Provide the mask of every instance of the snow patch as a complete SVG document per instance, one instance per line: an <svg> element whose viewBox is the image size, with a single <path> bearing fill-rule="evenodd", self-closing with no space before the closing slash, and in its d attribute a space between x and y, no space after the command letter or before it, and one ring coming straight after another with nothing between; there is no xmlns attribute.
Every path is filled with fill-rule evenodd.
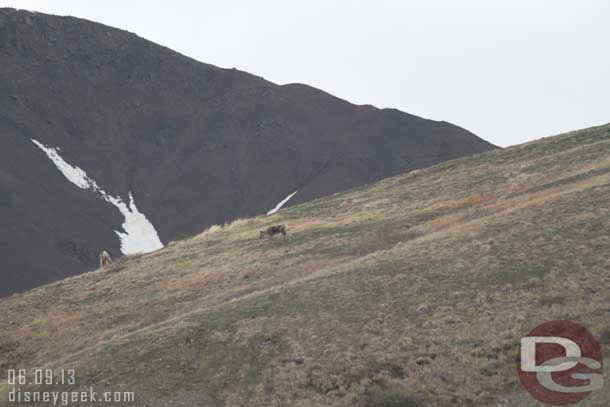
<svg viewBox="0 0 610 407"><path fill-rule="evenodd" d="M270 215L275 213L283 207L298 191L298 190L289 195L283 200L280 202L272 209L268 212L267 211L267 215Z"/></svg>
<svg viewBox="0 0 610 407"><path fill-rule="evenodd" d="M83 170L78 167L73 166L67 163L58 153L62 150L58 148L51 148L46 146L32 138L32 142L45 152L55 165L70 182L82 189L93 189L97 191L100 190L99 186L90 178L87 175Z"/></svg>
<svg viewBox="0 0 610 407"><path fill-rule="evenodd" d="M148 253L160 249L164 247L160 239L156 230L150 221L138 210L131 192L129 192L129 204L126 204L120 197L107 194L103 189L80 168L67 163L60 155L61 149L46 146L35 139L30 140L41 149L51 160L62 174L73 184L82 189L89 189L100 194L103 199L117 208L123 216L125 220L122 225L123 231L114 231L120 240L122 253L126 255L141 253Z"/></svg>

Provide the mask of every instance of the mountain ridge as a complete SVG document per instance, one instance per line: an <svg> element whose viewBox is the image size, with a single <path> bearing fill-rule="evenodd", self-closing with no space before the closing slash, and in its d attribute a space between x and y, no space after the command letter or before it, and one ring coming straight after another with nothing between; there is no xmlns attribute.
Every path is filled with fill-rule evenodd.
<svg viewBox="0 0 610 407"><path fill-rule="evenodd" d="M520 391L514 365L519 339L540 322L567 318L583 324L610 351L607 293L610 288L610 221L610 124L441 163L287 208L269 216L244 219L210 229L153 253L123 258L113 266L0 299L0 360L6 360L1 368L41 366L76 369L84 381L70 390L92 385L100 389L135 391L139 401L151 407L182 403L207 406L284 405L379 407L388 405L427 406L486 406ZM289 237L258 240L258 231L278 222L288 224ZM0 384L0 397L9 387Z"/></svg>
<svg viewBox="0 0 610 407"><path fill-rule="evenodd" d="M124 31L79 19L0 9L0 194L0 220L0 256L7 259L6 269L1 270L0 296L95 268L99 251L107 249L114 258L123 254L115 231L122 231L123 213L91 191L73 186L31 140L61 151L61 158L70 165L81 169L107 193L128 203L131 193L139 210L154 226L163 243L190 236L211 225L267 212L292 192L299 191L286 205L292 205L438 162L496 148L462 128L399 112L355 105L306 85L277 85L252 74L202 63Z"/></svg>

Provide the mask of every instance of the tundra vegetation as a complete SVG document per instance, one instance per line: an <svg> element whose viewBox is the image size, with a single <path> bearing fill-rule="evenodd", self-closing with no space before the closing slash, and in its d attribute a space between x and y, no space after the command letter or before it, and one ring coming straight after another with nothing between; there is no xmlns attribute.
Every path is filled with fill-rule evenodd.
<svg viewBox="0 0 610 407"><path fill-rule="evenodd" d="M77 369L77 389L92 385L101 390L134 391L139 405L260 406L428 406L485 405L519 389L514 362L519 339L540 322L567 318L585 325L610 351L610 125L605 125L456 160L285 209L273 215L241 220L214 228L153 253L115 260L112 273L95 271L0 300L0 364L3 372L10 368L48 367ZM257 240L259 230L281 223L290 224L291 239ZM6 399L8 387L0 384L0 399Z"/></svg>

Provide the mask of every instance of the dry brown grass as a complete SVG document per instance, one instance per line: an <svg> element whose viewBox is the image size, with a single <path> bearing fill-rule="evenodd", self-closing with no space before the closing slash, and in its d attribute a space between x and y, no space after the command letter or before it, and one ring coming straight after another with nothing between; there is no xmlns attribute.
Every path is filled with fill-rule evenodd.
<svg viewBox="0 0 610 407"><path fill-rule="evenodd" d="M587 138L578 146L556 147L569 139L560 138L450 163L382 181L363 190L344 193L265 216L212 227L193 238L177 242L159 252L120 260L109 272L96 271L0 300L0 367L32 367L67 359L96 368L92 358L108 346L118 355L141 336L169 345L205 322L212 333L204 336L215 352L226 352L214 369L239 371L235 386L221 393L226 405L239 405L245 400L241 390L254 386L248 397L271 405L265 383L251 384L243 367L226 367L234 357L250 358L248 341L263 335L265 347L283 346L281 356L260 352L260 376L275 384L273 392L291 398L288 404L275 400L276 405L373 405L378 400L423 400L430 405L479 405L516 385L509 360L514 354L515 338L546 319L568 316L580 319L604 339L608 331L605 289L610 290L610 278L603 254L610 246L596 226L601 220L608 221L610 210L599 203L599 196L610 196L610 137ZM288 239L258 240L258 231L274 223L288 223ZM210 371L207 358L197 374ZM523 276L536 277L525 284ZM197 351L210 354L207 347Z"/></svg>

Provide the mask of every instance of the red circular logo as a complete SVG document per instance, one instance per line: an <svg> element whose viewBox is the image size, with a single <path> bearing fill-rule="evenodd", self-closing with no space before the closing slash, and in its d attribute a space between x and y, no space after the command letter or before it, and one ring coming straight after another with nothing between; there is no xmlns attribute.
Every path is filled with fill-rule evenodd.
<svg viewBox="0 0 610 407"><path fill-rule="evenodd" d="M516 359L518 376L525 389L538 401L549 405L564 406L575 404L587 398L592 392L600 389L603 385L602 367L603 359L601 346L587 329L575 322L558 320L544 323L536 327L525 337L521 339L521 345Z"/></svg>

